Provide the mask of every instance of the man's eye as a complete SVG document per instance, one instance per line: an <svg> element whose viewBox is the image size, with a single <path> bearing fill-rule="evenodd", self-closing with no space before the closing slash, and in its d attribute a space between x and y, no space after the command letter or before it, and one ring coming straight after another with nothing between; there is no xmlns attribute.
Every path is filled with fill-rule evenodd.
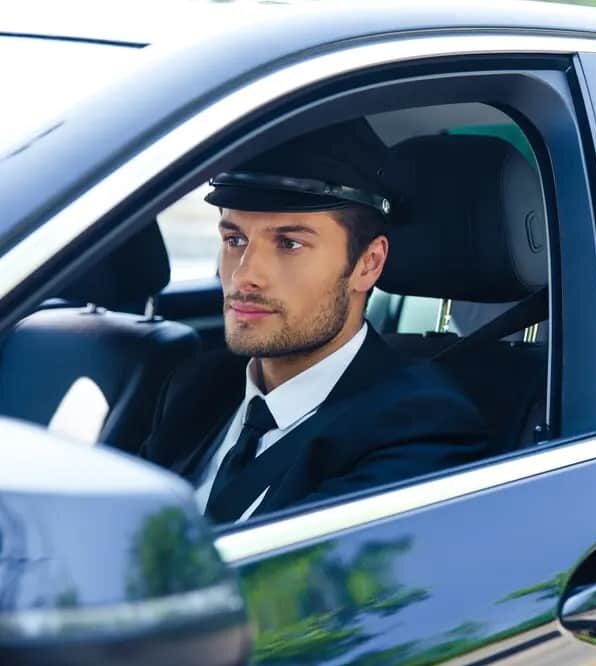
<svg viewBox="0 0 596 666"><path fill-rule="evenodd" d="M230 247L241 247L246 245L246 239L241 236L229 236L225 238L226 244Z"/></svg>
<svg viewBox="0 0 596 666"><path fill-rule="evenodd" d="M282 248L286 250L295 250L303 247L303 244L298 241L292 239L286 238L281 238L279 242Z"/></svg>

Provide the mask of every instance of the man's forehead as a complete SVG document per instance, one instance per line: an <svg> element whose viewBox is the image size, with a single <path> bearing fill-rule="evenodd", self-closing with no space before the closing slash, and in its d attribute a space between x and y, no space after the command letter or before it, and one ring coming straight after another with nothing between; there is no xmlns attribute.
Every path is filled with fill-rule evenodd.
<svg viewBox="0 0 596 666"><path fill-rule="evenodd" d="M264 211L244 211L233 209L222 209L219 223L221 227L234 227L266 231L292 227L298 230L300 226L304 232L318 233L331 226L330 222L337 224L333 215L328 211L310 211L286 212Z"/></svg>

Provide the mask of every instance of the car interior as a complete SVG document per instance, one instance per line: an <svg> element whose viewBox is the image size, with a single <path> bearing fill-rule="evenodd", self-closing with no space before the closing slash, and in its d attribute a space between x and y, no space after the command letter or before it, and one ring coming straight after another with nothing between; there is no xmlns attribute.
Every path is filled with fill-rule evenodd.
<svg viewBox="0 0 596 666"><path fill-rule="evenodd" d="M549 260L545 206L539 172L530 145L521 130L506 113L485 104L467 103L397 110L367 116L367 121L403 167L404 195L400 207L401 219L388 230L390 252L384 274L369 301L367 320L406 358L442 364L476 404L488 424L494 456L532 446L556 436L549 413ZM168 236L171 226L166 215L152 221L16 325L0 344L0 414L33 422L70 435L86 444L102 443L136 455L152 427L152 418L161 390L172 373L192 355L224 344L221 293L214 263L212 273L199 279L169 281L175 261ZM200 207L188 214L184 245L197 243L197 263L205 259L200 253L201 233L192 234L193 224L216 225L218 214Z"/></svg>

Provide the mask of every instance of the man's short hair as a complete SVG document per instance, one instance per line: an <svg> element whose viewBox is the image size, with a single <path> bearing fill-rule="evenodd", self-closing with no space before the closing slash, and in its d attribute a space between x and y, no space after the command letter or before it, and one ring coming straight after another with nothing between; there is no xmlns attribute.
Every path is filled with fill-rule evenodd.
<svg viewBox="0 0 596 666"><path fill-rule="evenodd" d="M347 274L351 274L364 251L375 238L382 235L386 235L387 220L381 213L374 209L366 206L354 205L328 211L338 223L347 231L348 239L348 257Z"/></svg>

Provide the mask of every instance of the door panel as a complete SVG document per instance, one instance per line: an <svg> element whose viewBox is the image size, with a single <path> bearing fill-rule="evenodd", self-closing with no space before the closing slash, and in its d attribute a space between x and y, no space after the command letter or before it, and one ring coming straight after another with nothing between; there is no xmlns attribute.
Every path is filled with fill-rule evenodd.
<svg viewBox="0 0 596 666"><path fill-rule="evenodd" d="M596 502L596 462L589 462L440 504L348 532L310 545L238 566L255 630L254 657L255 664L312 664L366 666L439 664L553 664L570 666L596 663L596 647L580 642L563 631L556 619L558 600L570 572L596 541L596 517L589 508Z"/></svg>

